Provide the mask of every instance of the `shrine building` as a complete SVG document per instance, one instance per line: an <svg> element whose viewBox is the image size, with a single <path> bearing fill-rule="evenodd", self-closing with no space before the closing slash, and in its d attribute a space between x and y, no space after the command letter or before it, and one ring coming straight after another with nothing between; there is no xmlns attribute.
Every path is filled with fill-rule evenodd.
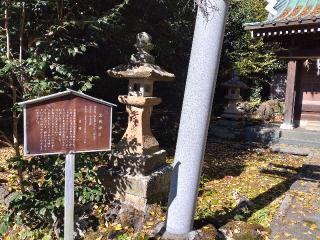
<svg viewBox="0 0 320 240"><path fill-rule="evenodd" d="M285 112L284 121L280 128L290 130L297 129L320 130L320 0L278 0L271 12L267 20L262 22L246 23L244 26L246 30L250 31L253 38L261 37L267 42L278 42L283 50L276 53L279 58L286 59L288 63L285 102Z"/></svg>

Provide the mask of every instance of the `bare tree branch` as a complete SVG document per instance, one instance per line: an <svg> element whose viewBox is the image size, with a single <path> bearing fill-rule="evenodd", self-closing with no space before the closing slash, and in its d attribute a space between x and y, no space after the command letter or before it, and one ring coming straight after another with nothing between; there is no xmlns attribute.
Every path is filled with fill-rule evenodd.
<svg viewBox="0 0 320 240"><path fill-rule="evenodd" d="M17 116L18 121L21 117L22 115L22 112L20 112Z"/></svg>
<svg viewBox="0 0 320 240"><path fill-rule="evenodd" d="M12 100L12 95L6 92L6 93L3 94Z"/></svg>
<svg viewBox="0 0 320 240"><path fill-rule="evenodd" d="M7 145L8 146L13 148L13 143L11 141L1 129L0 131L0 138L2 138L3 140L0 139L0 142Z"/></svg>
<svg viewBox="0 0 320 240"><path fill-rule="evenodd" d="M0 139L0 143L8 147L13 148L13 145L12 144L7 142Z"/></svg>
<svg viewBox="0 0 320 240"><path fill-rule="evenodd" d="M196 5L198 5L199 9L207 19L207 21L209 16L211 12L212 11L219 11L219 10L216 5L214 0L194 0Z"/></svg>
<svg viewBox="0 0 320 240"><path fill-rule="evenodd" d="M5 80L1 79L0 82L7 86L9 88L11 88L11 85Z"/></svg>

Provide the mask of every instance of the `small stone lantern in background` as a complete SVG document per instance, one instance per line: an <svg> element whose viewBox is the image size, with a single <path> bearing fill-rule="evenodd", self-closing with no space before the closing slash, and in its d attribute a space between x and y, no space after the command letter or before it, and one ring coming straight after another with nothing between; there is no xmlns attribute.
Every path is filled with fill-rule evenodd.
<svg viewBox="0 0 320 240"><path fill-rule="evenodd" d="M152 200L167 200L167 193L169 189L170 176L172 171L171 166L166 163L166 151L159 148L159 143L153 135L150 126L150 118L152 113L153 107L161 103L161 99L157 97L153 97L153 86L155 81L173 81L175 77L174 74L167 72L155 64L155 58L149 53L153 48L152 39L149 34L142 32L137 35L137 41L135 45L137 52L131 56L129 64L121 65L111 69L107 73L111 77L129 80L128 95L123 95L118 98L119 102L126 105L128 116L128 126L124 135L116 147L115 151L111 157L114 167L119 170L113 173L111 169L104 171L103 181L107 189L115 188L115 194L124 204L132 206L141 211L145 211L148 202Z"/></svg>
<svg viewBox="0 0 320 240"><path fill-rule="evenodd" d="M246 89L248 88L246 84L240 81L239 77L237 72L234 72L233 75L232 79L231 79L221 85L227 88L228 88L228 93L225 97L228 101L228 105L224 112L221 116L222 118L234 120L241 120L243 117L243 113L237 109L237 103L242 100L242 98L240 94L240 90L242 89Z"/></svg>
<svg viewBox="0 0 320 240"><path fill-rule="evenodd" d="M220 119L211 126L210 130L210 134L220 139L227 140L236 140L234 141L242 140L244 136L244 131L245 121L243 121L244 117L243 113L237 108L237 103L242 100L240 93L241 89L246 89L247 85L240 81L238 74L234 71L232 78L226 82L221 85L228 88L228 92L225 97L228 101L228 105L225 109Z"/></svg>

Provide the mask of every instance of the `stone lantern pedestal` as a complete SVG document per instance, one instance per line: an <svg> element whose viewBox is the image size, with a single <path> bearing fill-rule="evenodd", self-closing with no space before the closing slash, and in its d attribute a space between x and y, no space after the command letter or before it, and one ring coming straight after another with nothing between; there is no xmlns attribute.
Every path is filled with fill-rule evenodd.
<svg viewBox="0 0 320 240"><path fill-rule="evenodd" d="M243 138L244 128L245 123L244 122L244 118L243 114L237 107L237 103L243 99L240 94L240 90L247 88L246 84L240 81L237 73L234 73L232 78L226 82L221 85L228 88L228 93L224 98L228 100L228 104L220 118L211 129L212 134L216 137L226 140L240 140Z"/></svg>
<svg viewBox="0 0 320 240"><path fill-rule="evenodd" d="M128 95L123 95L118 98L119 102L126 105L126 109L128 113L128 126L125 133L120 141L117 145L114 153L109 156L113 166L105 167L100 174L102 181L106 187L115 197L120 199L124 203L132 206L141 211L145 211L147 204L156 201L167 201L167 194L169 190L169 184L172 168L166 162L166 151L160 149L158 142L152 133L150 125L150 118L152 113L153 107L161 103L161 99L157 97L153 97L153 85L155 81L173 81L174 75L167 72L158 66L154 64L154 58L148 53L153 47L151 41L151 37L145 33L141 33L137 35L137 42L135 45L137 49L137 53L132 55L130 63L126 65L121 65L110 70L108 70L108 74L112 77L129 80Z"/></svg>
<svg viewBox="0 0 320 240"><path fill-rule="evenodd" d="M150 122L150 118L152 113L153 107L161 103L161 99L156 97L148 97L126 96L119 96L119 102L126 105L126 109L128 113L128 126L126 131L123 137L117 146L117 151L127 155L137 154L142 155L153 153L159 150L159 144L153 135L151 131Z"/></svg>

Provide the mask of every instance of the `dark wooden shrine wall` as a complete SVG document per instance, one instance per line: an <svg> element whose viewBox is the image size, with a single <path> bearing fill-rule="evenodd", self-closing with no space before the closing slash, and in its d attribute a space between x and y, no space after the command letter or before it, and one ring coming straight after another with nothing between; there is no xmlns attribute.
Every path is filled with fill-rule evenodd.
<svg viewBox="0 0 320 240"><path fill-rule="evenodd" d="M309 62L309 65L305 66L301 60L302 65L300 69L301 72L299 78L300 81L298 85L299 89L297 89L297 95L298 95L296 99L298 108L298 113L297 118L302 120L311 121L320 121L320 76L318 76L317 64L315 60Z"/></svg>

